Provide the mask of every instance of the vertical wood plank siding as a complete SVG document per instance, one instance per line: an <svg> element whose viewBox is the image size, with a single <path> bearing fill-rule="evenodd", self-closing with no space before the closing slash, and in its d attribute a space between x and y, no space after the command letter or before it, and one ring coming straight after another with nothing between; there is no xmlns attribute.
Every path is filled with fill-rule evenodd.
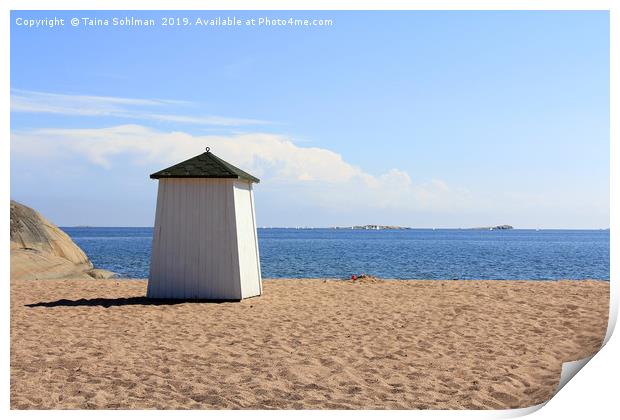
<svg viewBox="0 0 620 420"><path fill-rule="evenodd" d="M238 248L240 275L241 290L243 298L256 296L261 294L261 287L260 272L258 268L258 257L256 231L253 209L251 183L243 181L236 181L234 185L234 190L236 222L237 227L236 229Z"/></svg>
<svg viewBox="0 0 620 420"><path fill-rule="evenodd" d="M251 205L253 226L254 242L256 256L256 260L255 262L257 269L259 288L259 295L262 295L263 288L262 287L262 276L260 264L260 258L258 241L257 232L257 228L255 208L254 202L253 187L252 183L249 184L250 194L250 199Z"/></svg>
<svg viewBox="0 0 620 420"><path fill-rule="evenodd" d="M147 296L153 298L192 299L221 299L234 300L257 295L262 292L251 184L230 179L184 178L161 178L159 182Z"/></svg>

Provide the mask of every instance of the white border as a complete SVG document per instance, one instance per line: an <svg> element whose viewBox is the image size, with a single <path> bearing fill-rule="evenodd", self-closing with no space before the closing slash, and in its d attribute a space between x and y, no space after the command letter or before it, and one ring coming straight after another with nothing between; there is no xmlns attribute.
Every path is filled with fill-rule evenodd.
<svg viewBox="0 0 620 420"><path fill-rule="evenodd" d="M610 185L611 221L611 255L617 258L611 258L611 300L609 325L606 341L607 345L593 358L590 368L579 374L580 379L569 384L548 403L548 407L534 414L538 418L580 418L593 412L602 416L616 412L615 381L619 363L616 354L620 353L618 339L610 338L617 319L618 305L618 294L617 285L620 249L618 245L619 224L616 216L619 210L618 193L620 170L618 166L618 106L619 90L617 76L620 70L618 63L618 45L620 41L618 3L613 1L557 0L480 0L476 1L454 0L412 0L405 3L394 0L368 2L337 0L301 0L293 2L281 0L255 1L231 1L152 0L148 2L137 0L100 0L87 2L72 0L45 1L41 0L2 1L3 18L0 36L2 48L2 61L4 68L0 73L0 87L2 114L0 121L3 137L0 156L4 161L0 168L3 178L0 190L6 204L0 207L0 223L4 232L9 230L9 210L7 202L9 198L10 132L10 97L9 62L10 10L267 10L609 10L611 14L611 52L610 92L611 132L610 153L611 181ZM10 290L9 281L9 242L4 240L0 257L4 271L5 290L2 294L4 313L2 328L3 345L1 349L5 375L1 385L4 410L9 410L9 365ZM503 411L457 411L453 412L419 411L382 412L382 416L398 417L425 416L440 417L499 418L524 414L537 410L540 406L527 409ZM348 412L323 411L319 412L302 411L292 415L303 417L320 415L326 417L368 416L377 414L364 411ZM81 417L85 414L79 411L49 412L13 411L8 414L15 417L44 415L48 417ZM290 416L290 412L219 412L209 412L209 416L234 417L250 415L275 417ZM114 412L117 416L167 416L180 414L172 412ZM109 415L104 410L87 413L96 417ZM183 412L183 416L203 416L205 412Z"/></svg>

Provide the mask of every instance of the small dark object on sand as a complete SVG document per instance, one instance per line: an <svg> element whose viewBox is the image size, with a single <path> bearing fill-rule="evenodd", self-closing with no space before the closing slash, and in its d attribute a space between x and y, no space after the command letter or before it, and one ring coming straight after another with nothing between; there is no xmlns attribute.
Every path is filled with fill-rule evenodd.
<svg viewBox="0 0 620 420"><path fill-rule="evenodd" d="M355 283L375 283L383 281L379 279L374 276L363 273L359 275L352 275L351 277L351 281Z"/></svg>

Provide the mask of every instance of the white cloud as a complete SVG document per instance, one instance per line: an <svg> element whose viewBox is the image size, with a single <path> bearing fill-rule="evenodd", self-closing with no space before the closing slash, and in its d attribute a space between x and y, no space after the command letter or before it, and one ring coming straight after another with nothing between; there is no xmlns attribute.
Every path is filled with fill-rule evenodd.
<svg viewBox="0 0 620 420"><path fill-rule="evenodd" d="M136 120L145 120L166 121L200 125L221 126L263 125L271 122L257 119L236 118L208 115L180 115L169 112L169 106L192 106L190 102L174 100L126 98L101 96L61 94L11 89L11 111L18 113L41 113L76 116L102 116L122 118ZM165 109L166 112L157 112L152 109L159 110Z"/></svg>
<svg viewBox="0 0 620 420"><path fill-rule="evenodd" d="M11 136L12 157L34 159L43 158L51 160L78 155L97 165L113 169L115 157L129 157L133 163L155 171L199 154L208 145L215 154L261 178L261 189L286 200L310 202L317 206L337 211L344 209L351 211L357 209L389 209L401 211L433 210L450 211L461 211L469 206L471 200L468 191L452 188L442 181L414 182L408 173L397 169L392 169L382 174L372 174L344 160L337 152L322 148L298 146L285 136L261 133L197 136L182 132L165 132L138 125L123 125L106 128L82 129L42 129L23 131L14 131Z"/></svg>

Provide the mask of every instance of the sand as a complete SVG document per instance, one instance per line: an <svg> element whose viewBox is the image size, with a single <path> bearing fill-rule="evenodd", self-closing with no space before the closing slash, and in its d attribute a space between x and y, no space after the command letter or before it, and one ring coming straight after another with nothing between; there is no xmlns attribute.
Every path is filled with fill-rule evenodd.
<svg viewBox="0 0 620 420"><path fill-rule="evenodd" d="M347 281L299 280L264 280L264 295L237 303L199 303L155 304L144 297L147 281L88 280L11 281L11 409L93 408L282 409L500 409L531 406L549 400L557 386L562 362L583 358L596 352L601 345L607 325L609 282L596 281L381 281L358 284Z"/></svg>

